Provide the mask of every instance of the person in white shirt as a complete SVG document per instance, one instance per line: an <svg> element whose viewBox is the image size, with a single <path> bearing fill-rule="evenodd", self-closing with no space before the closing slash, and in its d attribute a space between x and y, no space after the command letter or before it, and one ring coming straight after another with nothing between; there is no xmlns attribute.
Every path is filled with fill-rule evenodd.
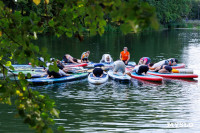
<svg viewBox="0 0 200 133"><path fill-rule="evenodd" d="M110 54L105 54L102 56L102 60L101 58L100 63L112 63L113 61L112 56L111 58Z"/></svg>
<svg viewBox="0 0 200 133"><path fill-rule="evenodd" d="M123 74L124 76L126 74L125 69L126 66L125 65L123 61L119 60L118 60L114 62L114 65L113 74L117 74L118 71L121 71Z"/></svg>

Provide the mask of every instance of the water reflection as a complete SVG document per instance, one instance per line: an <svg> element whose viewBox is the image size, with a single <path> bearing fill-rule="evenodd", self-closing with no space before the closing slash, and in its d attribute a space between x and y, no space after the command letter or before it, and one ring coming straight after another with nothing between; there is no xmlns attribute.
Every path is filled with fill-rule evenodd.
<svg viewBox="0 0 200 133"><path fill-rule="evenodd" d="M98 85L93 85L88 83L87 79L73 82L55 84L37 87L32 88L48 95L56 101L57 107L61 112L59 119L56 119L57 125L63 125L68 132L137 132L141 133L146 132L199 132L200 116L200 89L199 78L195 80L184 80L166 79L161 83L151 82L133 79L127 84L123 84L110 80L106 84ZM149 55L153 61L157 61L171 57L175 57L186 64L189 68L194 69L194 73L200 74L200 63L199 61L200 53L199 35L198 31L178 30L180 31L173 30L175 31L165 31L161 32L145 33L137 36L131 35L124 36L119 34L104 35L101 39L98 37L87 39L81 43L67 38L68 46L64 45L65 39L61 39L55 42L55 38L50 39L49 48L51 54L60 57L65 52L73 52L74 56L79 56L83 48L87 49L91 48L93 52L91 58L95 61L99 60L104 52L110 52L116 60L120 50L126 43L132 53L132 59L137 60L144 55ZM1 116L0 124L5 126L1 126L0 132L28 132L29 130L17 119L11 120L15 114L9 106L1 106L0 116ZM179 123L177 122L193 123L193 127L169 127L167 123ZM57 47L52 44L59 43L62 50L59 52ZM47 45L48 40L46 42L41 44ZM74 46L75 50L70 51ZM40 41L45 40L43 37ZM103 51L98 49L105 49ZM4 123L5 120L7 124Z"/></svg>

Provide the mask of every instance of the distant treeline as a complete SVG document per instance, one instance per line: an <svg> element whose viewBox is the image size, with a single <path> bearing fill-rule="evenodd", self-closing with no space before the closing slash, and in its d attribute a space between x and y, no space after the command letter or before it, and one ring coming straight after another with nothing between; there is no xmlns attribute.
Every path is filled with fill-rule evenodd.
<svg viewBox="0 0 200 133"><path fill-rule="evenodd" d="M196 20L200 19L200 0L191 0L191 10L188 15L188 19L191 20Z"/></svg>
<svg viewBox="0 0 200 133"><path fill-rule="evenodd" d="M196 20L200 19L200 0L137 0L139 1L148 3L154 7L156 11L157 18L162 27L168 28L175 27L185 27L184 24L185 21L182 20ZM5 4L8 7L14 10L21 10L21 14L23 14L23 16L29 16L31 10L35 12L39 15L44 16L41 18L45 17L44 20L47 17L51 17L55 13L51 11L54 10L53 2L45 7L44 2L41 2L41 4L37 6L31 2L33 1L31 0L19 0L16 2L13 0L2 0ZM107 26L105 27L105 31L111 31L116 32L120 31L119 25L115 23L111 23L113 22L107 13L104 18L107 19ZM48 16L43 15L46 13ZM60 6L63 7L62 3Z"/></svg>
<svg viewBox="0 0 200 133"><path fill-rule="evenodd" d="M189 21L187 20L200 20L200 0L141 0L139 1L146 2L147 2L154 7L155 7L158 20L162 26L170 28L184 27L188 27L188 25L188 24L184 23ZM190 27L192 27L196 25L191 26L193 25L189 26Z"/></svg>

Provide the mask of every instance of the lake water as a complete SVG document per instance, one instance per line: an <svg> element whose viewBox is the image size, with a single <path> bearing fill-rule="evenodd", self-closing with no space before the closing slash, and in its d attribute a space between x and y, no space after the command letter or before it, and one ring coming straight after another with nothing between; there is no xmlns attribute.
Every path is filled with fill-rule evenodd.
<svg viewBox="0 0 200 133"><path fill-rule="evenodd" d="M36 90L49 95L53 99L56 101L57 108L61 111L59 119L56 119L56 125L63 125L67 132L127 132L146 133L163 132L167 133L176 132L198 133L200 130L200 89L199 78L194 80L180 80L164 79L163 83L148 82L134 79L128 84L121 84L112 80L102 85L93 85L88 83L87 79L73 82L54 84L51 85L32 87ZM195 73L199 75L200 71L200 31L196 30L165 30L167 31L151 32L139 34L129 34L125 36L121 34L113 33L106 33L101 37L97 36L93 37L87 37L81 42L75 38L68 39L63 37L59 39L55 37L40 37L37 43L41 47L47 47L50 55L56 58L61 59L64 54L67 53L71 54L73 57L80 58L82 51L91 50L90 60L95 62L99 61L104 53L109 53L116 61L119 57L119 54L122 50L124 46L127 46L131 55L131 60L138 62L139 59L144 56L149 56L153 62L173 57L177 58L181 62L185 63L187 67L193 69ZM23 124L22 120L14 117L16 113L13 106L1 105L0 116L0 132L20 132L34 132L27 127L27 126Z"/></svg>

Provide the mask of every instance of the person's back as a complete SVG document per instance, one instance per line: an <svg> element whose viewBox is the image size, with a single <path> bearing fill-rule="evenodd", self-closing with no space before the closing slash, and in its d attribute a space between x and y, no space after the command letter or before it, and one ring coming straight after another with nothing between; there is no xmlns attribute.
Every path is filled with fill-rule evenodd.
<svg viewBox="0 0 200 133"><path fill-rule="evenodd" d="M161 66L164 65L169 65L169 62L167 60L163 60L161 61L160 61L156 63L152 66L152 68L156 68Z"/></svg>
<svg viewBox="0 0 200 133"><path fill-rule="evenodd" d="M62 76L59 72L51 71L47 70L48 77L51 78L60 78Z"/></svg>
<svg viewBox="0 0 200 133"><path fill-rule="evenodd" d="M126 67L123 61L119 60L115 61L114 64L113 73L115 74L119 71L121 71L125 76L125 67Z"/></svg>
<svg viewBox="0 0 200 133"><path fill-rule="evenodd" d="M64 64L65 63L69 63L70 61L68 57L69 56L71 55L65 54L63 57Z"/></svg>
<svg viewBox="0 0 200 133"><path fill-rule="evenodd" d="M133 70L135 72L137 73L135 74L142 75L142 73L145 73L146 74L149 69L150 68L146 65L140 65L136 66Z"/></svg>
<svg viewBox="0 0 200 133"><path fill-rule="evenodd" d="M149 65L151 61L152 60L148 57L142 57L139 61L138 65Z"/></svg>
<svg viewBox="0 0 200 133"><path fill-rule="evenodd" d="M93 71L93 76L96 77L102 77L103 75L103 69L99 67L95 67Z"/></svg>
<svg viewBox="0 0 200 133"><path fill-rule="evenodd" d="M72 57L71 55L67 54L65 54L65 56L63 58L64 63L78 63L78 60L77 59Z"/></svg>

